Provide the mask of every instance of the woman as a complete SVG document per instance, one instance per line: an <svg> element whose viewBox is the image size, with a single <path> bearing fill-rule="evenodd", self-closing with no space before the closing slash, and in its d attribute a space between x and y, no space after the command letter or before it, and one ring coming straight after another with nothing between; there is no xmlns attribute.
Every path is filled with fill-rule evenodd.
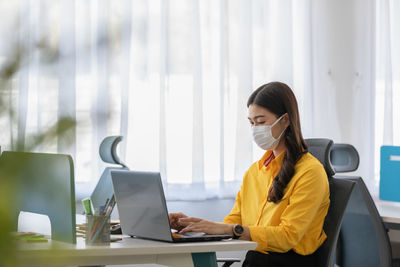
<svg viewBox="0 0 400 267"><path fill-rule="evenodd" d="M254 140L257 145L266 151L262 158L251 166L245 174L241 188L237 195L235 204L230 214L224 219L224 223L218 223L198 218L188 217L181 213L170 214L171 227L178 230L182 233L192 231L213 234L231 234L236 238L255 241L258 245L255 251L249 251L242 266L316 266L316 251L326 238L323 228L324 219L329 207L329 186L327 176L323 167L317 159L307 152L307 146L302 136L297 103L296 99L292 91L286 84L278 82L271 82L255 90L248 99L248 117L251 127Z"/></svg>

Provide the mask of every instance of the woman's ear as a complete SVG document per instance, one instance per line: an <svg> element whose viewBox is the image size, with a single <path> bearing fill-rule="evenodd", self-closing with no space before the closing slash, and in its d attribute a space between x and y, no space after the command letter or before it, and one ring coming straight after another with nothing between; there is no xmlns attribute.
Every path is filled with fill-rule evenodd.
<svg viewBox="0 0 400 267"><path fill-rule="evenodd" d="M283 118L282 119L283 122L285 127L288 127L290 125L290 121L288 113L285 113Z"/></svg>

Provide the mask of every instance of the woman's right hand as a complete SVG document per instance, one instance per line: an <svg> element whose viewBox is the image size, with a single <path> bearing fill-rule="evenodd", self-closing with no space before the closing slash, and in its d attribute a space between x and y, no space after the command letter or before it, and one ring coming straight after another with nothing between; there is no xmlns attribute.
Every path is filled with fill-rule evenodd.
<svg viewBox="0 0 400 267"><path fill-rule="evenodd" d="M169 215L169 219L171 228L176 230L179 231L186 227L184 226L179 224L179 219L182 218L187 218L188 216L180 212L178 213L170 213Z"/></svg>

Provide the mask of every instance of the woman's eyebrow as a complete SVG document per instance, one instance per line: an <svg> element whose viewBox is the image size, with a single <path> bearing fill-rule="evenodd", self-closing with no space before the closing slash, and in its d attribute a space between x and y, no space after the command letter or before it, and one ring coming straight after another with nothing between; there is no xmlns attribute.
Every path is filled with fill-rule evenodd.
<svg viewBox="0 0 400 267"><path fill-rule="evenodd" d="M253 119L254 121L256 119L266 117L263 115L260 115L256 116L253 118L248 117L249 120Z"/></svg>

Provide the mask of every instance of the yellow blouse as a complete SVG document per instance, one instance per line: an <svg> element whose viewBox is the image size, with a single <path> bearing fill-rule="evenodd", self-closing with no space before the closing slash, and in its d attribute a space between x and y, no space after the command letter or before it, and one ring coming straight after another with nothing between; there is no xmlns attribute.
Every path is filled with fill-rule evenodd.
<svg viewBox="0 0 400 267"><path fill-rule="evenodd" d="M266 168L263 162L271 155L272 151L267 151L261 159L253 164L245 174L241 188L237 195L235 204L230 214L224 219L224 223L239 224L249 227L251 239L258 243L256 250L264 253L270 252L286 252L292 249L297 253L303 255L309 255L317 250L327 237L322 228L329 206L329 184L326 173L321 163L309 153L303 155L295 166L295 173L285 190L282 200L276 204L267 200L267 195L273 180L279 171L282 163L285 151L273 159Z"/></svg>

